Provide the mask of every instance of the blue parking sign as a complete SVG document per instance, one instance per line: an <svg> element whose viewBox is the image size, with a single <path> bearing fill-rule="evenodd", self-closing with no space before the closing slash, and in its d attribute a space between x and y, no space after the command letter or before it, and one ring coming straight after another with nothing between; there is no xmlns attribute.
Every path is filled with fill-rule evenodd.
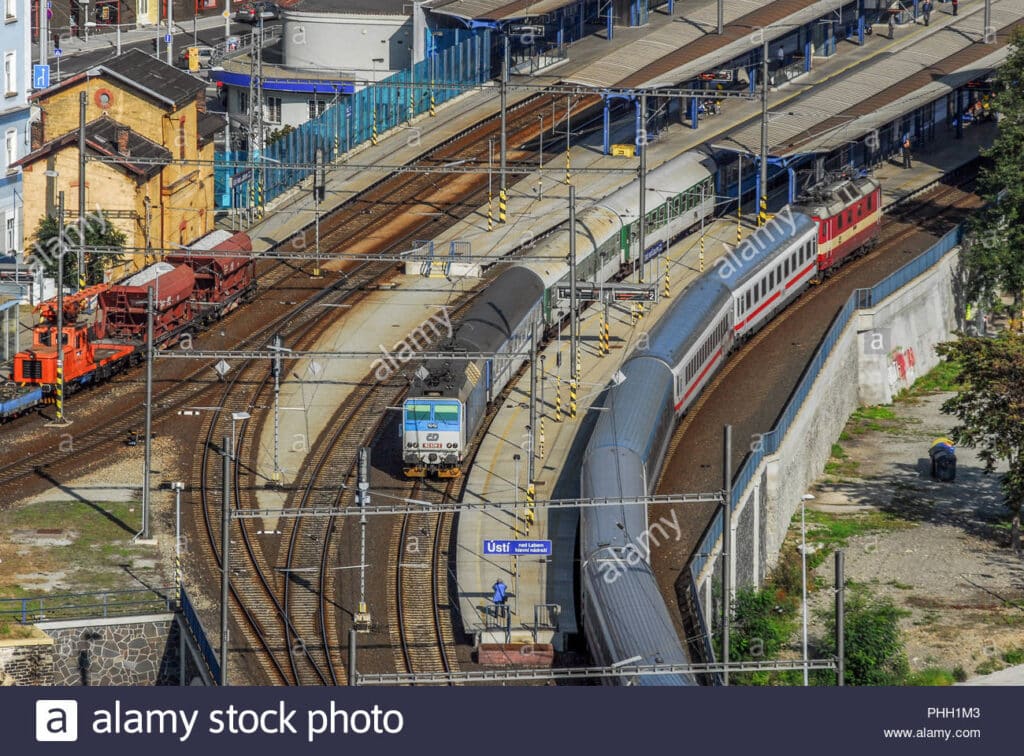
<svg viewBox="0 0 1024 756"><path fill-rule="evenodd" d="M44 89L50 87L50 69L49 65L37 65L33 65L33 88L38 89Z"/></svg>
<svg viewBox="0 0 1024 756"><path fill-rule="evenodd" d="M164 37L164 42L168 44L170 44L172 39L171 34L166 34Z"/></svg>

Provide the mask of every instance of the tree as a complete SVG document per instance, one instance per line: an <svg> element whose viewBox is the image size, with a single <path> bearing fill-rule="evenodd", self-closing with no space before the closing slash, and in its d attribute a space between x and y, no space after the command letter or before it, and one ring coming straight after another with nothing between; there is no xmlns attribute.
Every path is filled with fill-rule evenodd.
<svg viewBox="0 0 1024 756"><path fill-rule="evenodd" d="M1002 477L1001 485L1006 504L1013 514L1011 526L1011 544L1017 554L1021 555L1020 532L1021 505L1024 500L1024 421L1024 336L1010 332L1004 332L996 338L963 338L958 341L939 344L937 350L939 354L960 364L962 368L957 381L965 387L942 405L942 412L956 416L960 423L950 433L959 444L978 448L987 473L992 473L998 461L1006 461L1009 470Z"/></svg>
<svg viewBox="0 0 1024 756"><path fill-rule="evenodd" d="M999 292L1013 296L1014 315L1019 314L1024 290L1024 171L1024 162L1020 157L1024 152L1024 88L1019 84L1024 78L1024 31L1017 29L1009 45L1009 56L998 72L994 90L993 112L1001 113L997 135L992 147L981 154L992 162L979 173L979 194L986 202L985 207L973 216L968 228L968 242L962 255L966 274L965 291L968 301L983 303L990 309L997 309Z"/></svg>
<svg viewBox="0 0 1024 756"><path fill-rule="evenodd" d="M124 261L123 249L128 236L109 222L101 211L87 215L85 233L86 247L114 248L118 251L97 253L85 251L85 269L87 285L104 282L106 270ZM35 246L32 255L42 266L46 274L53 279L57 279L60 235L57 219L53 216L45 216L40 221L34 234ZM64 255L64 286L74 289L78 289L77 255L79 243L79 226L76 220L65 224L63 231Z"/></svg>

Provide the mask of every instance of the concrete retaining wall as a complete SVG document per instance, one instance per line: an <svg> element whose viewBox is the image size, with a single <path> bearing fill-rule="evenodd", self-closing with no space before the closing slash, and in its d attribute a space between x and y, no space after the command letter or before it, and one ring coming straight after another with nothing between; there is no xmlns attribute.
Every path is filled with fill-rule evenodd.
<svg viewBox="0 0 1024 756"><path fill-rule="evenodd" d="M776 453L764 458L740 498L732 520L734 546L731 566L736 586L758 586L777 558L793 516L809 486L820 477L836 440L857 406L891 403L893 397L940 362L934 346L951 338L958 325L957 267L960 259L956 249L925 272L871 309L855 310L836 343ZM702 608L711 625L720 615L720 537L698 582Z"/></svg>

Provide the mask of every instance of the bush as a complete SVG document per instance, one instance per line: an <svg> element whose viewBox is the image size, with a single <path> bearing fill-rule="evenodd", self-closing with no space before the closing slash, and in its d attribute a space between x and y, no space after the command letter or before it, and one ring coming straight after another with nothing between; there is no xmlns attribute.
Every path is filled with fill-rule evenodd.
<svg viewBox="0 0 1024 756"><path fill-rule="evenodd" d="M906 683L909 672L909 664L905 654L898 624L902 612L887 599L882 600L873 598L861 591L848 591L845 618L845 681L848 685L871 686L891 686ZM835 653L834 639L835 629L834 617L829 620L829 633L830 653Z"/></svg>

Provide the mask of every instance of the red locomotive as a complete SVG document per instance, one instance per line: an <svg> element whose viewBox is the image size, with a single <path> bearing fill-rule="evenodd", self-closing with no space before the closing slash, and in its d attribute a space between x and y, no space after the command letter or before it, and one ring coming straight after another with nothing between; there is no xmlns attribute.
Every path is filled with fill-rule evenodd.
<svg viewBox="0 0 1024 756"><path fill-rule="evenodd" d="M797 202L793 209L811 217L818 226L818 271L821 276L831 275L848 257L865 253L877 243L881 227L881 188L879 182L866 176L858 178L845 177L817 188Z"/></svg>
<svg viewBox="0 0 1024 756"><path fill-rule="evenodd" d="M68 393L86 385L103 381L111 375L141 361L145 353L148 291L154 290L154 346L172 343L187 331L200 328L219 318L242 302L250 300L255 292L255 261L251 254L251 241L247 234L218 231L207 236L193 247L174 254L119 283L97 285L64 298L64 382ZM37 307L43 321L33 329L33 346L15 356L12 380L21 384L41 386L45 396L53 393L57 382L56 305L53 299ZM84 318L86 303L94 297L98 305L95 317L91 322ZM218 251L233 256L217 256Z"/></svg>

